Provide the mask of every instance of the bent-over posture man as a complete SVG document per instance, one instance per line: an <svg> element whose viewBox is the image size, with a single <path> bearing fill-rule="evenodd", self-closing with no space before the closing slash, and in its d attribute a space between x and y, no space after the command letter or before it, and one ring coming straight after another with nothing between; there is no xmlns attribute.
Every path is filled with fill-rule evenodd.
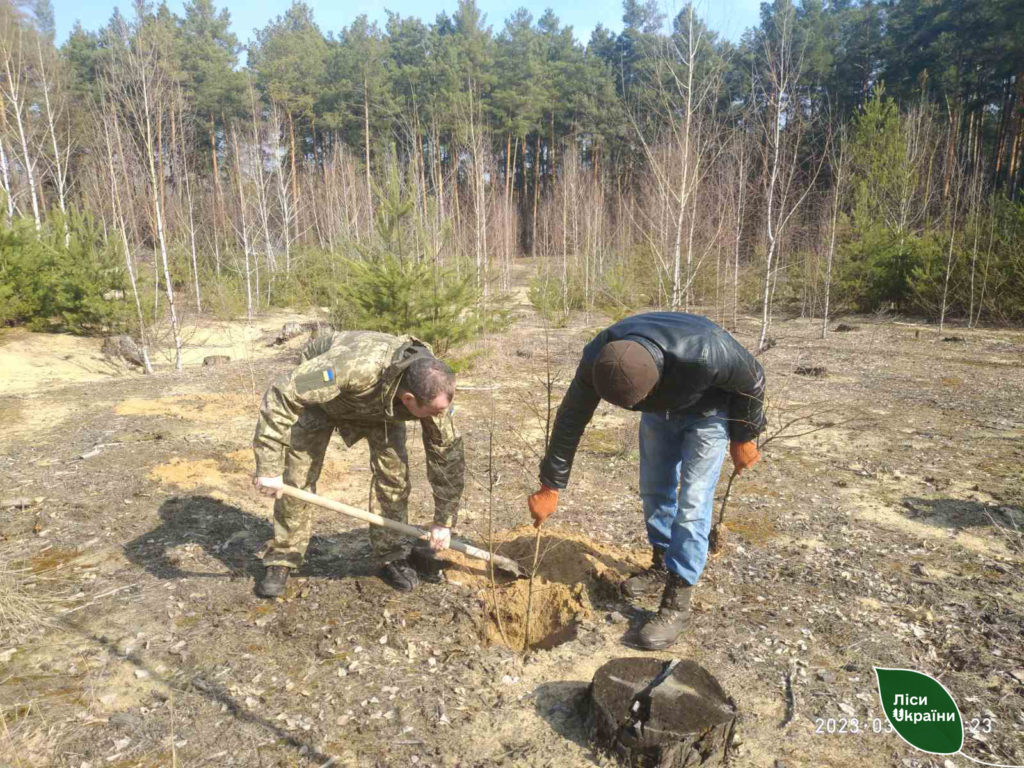
<svg viewBox="0 0 1024 768"><path fill-rule="evenodd" d="M365 437L369 444L373 491L383 517L407 522L409 479L405 421L420 420L427 462L427 475L433 491L435 513L430 532L431 550L447 548L464 487L464 446L452 423L450 408L455 389L454 375L447 365L435 358L427 345L408 336L398 337L378 332L352 331L326 334L307 344L302 353L303 362L292 373L272 385L264 394L253 444L257 470L253 483L263 494L274 496L274 538L263 558L266 571L257 591L263 596L275 597L283 594L290 569L300 567L311 535L311 506L280 493L283 482L314 493L330 438L336 429L349 447ZM418 575L408 559L409 545L405 538L379 526L370 526L370 539L384 579L398 590L409 591L418 586Z"/></svg>
<svg viewBox="0 0 1024 768"><path fill-rule="evenodd" d="M640 459L640 488L648 536L653 549L653 567L623 583L623 591L632 598L664 586L659 613L640 628L636 644L645 649L662 649L674 643L686 624L692 587L697 583L706 563L714 494L727 446L737 471L750 467L761 458L755 440L763 426L764 373L759 363L731 335L707 318L690 314L662 312L629 317L600 332L585 348L574 378L558 410L547 451L540 465L541 489L529 497L529 508L537 527L556 510L559 490L566 487L580 438L601 399L626 409L642 412L639 435Z"/></svg>

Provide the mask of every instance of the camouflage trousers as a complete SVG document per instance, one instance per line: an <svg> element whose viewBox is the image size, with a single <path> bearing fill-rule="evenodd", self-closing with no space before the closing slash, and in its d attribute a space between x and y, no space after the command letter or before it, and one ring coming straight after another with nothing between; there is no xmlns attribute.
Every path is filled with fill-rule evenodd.
<svg viewBox="0 0 1024 768"><path fill-rule="evenodd" d="M364 438L369 443L373 493L379 508L370 510L390 519L407 522L410 484L405 425L400 422L353 422L331 423L320 408L307 407L290 431L290 446L287 450L283 478L285 483L315 493L327 448L333 433L337 429L349 447ZM263 558L264 566L278 565L295 568L301 566L312 532L312 517L316 507L289 497L281 497L274 504L274 537ZM370 539L375 554L381 564L405 557L411 544L407 538L378 526L370 526Z"/></svg>

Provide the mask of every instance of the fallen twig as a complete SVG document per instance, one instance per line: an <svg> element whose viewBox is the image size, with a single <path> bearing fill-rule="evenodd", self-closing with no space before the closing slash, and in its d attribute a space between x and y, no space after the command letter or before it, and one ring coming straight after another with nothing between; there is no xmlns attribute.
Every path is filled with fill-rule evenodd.
<svg viewBox="0 0 1024 768"><path fill-rule="evenodd" d="M5 499L0 502L0 508L7 509L12 509L17 508L24 509L29 508L34 506L42 501L42 497L38 497L38 499L24 497Z"/></svg>
<svg viewBox="0 0 1024 768"><path fill-rule="evenodd" d="M780 725L780 729L786 728L795 718L797 703L794 681L794 667L791 665L785 676L785 688L787 700L787 710L786 717Z"/></svg>
<svg viewBox="0 0 1024 768"><path fill-rule="evenodd" d="M109 590L98 595L89 601L73 608L68 609L59 614L63 616L77 611L83 608L90 606L94 604L103 598L131 588L137 586L137 584L131 584Z"/></svg>

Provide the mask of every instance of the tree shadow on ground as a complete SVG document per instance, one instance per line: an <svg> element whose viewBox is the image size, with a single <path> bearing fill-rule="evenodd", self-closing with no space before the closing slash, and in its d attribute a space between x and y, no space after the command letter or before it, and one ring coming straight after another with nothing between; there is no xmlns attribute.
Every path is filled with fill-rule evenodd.
<svg viewBox="0 0 1024 768"><path fill-rule="evenodd" d="M1000 507L976 501L951 498L929 499L914 497L904 497L902 504L908 517L939 527L957 531L969 528L981 528L986 527L1020 545L1024 532L1024 513L1011 507Z"/></svg>
<svg viewBox="0 0 1024 768"><path fill-rule="evenodd" d="M233 695L225 686L202 671L180 667L168 673L164 664L154 665L138 651L123 651L107 637L98 635L74 619L63 618L59 621L66 628L103 649L112 656L131 664L139 672L144 672L149 679L160 683L183 697L198 696L219 707L240 722L256 726L277 739L277 744L294 748L297 753L318 764L332 764L337 760L321 752L314 739L304 734L296 733L286 729L279 723L271 721L236 700Z"/></svg>
<svg viewBox="0 0 1024 768"><path fill-rule="evenodd" d="M597 757L590 744L588 736L587 699L589 685L588 681L553 681L539 685L536 689L534 698L536 713L560 736L590 751L593 759Z"/></svg>
<svg viewBox="0 0 1024 768"><path fill-rule="evenodd" d="M124 550L127 559L160 579L178 579L190 577L223 578L259 578L264 570L260 558L266 543L274 535L270 521L208 496L173 496L162 503L159 510L161 525L126 544ZM364 528L329 535L312 536L303 566L296 573L302 576L337 579L372 575L375 569L369 537ZM209 556L221 562L229 573L220 573L190 569L175 549L190 544L198 545Z"/></svg>

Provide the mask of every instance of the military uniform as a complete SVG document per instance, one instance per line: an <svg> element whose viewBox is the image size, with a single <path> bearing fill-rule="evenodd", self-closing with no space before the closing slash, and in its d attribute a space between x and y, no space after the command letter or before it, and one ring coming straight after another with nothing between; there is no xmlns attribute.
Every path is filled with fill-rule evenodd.
<svg viewBox="0 0 1024 768"><path fill-rule="evenodd" d="M314 492L329 441L336 428L348 447L365 438L369 442L373 492L382 516L405 523L408 517L409 477L405 422L416 418L395 398L402 374L417 357L432 354L429 346L409 336L398 337L378 332L352 331L326 334L307 344L302 353L303 361L292 373L273 384L264 395L253 443L259 477L283 476L284 483ZM455 430L450 411L432 418L420 419L427 462L427 475L433 491L436 525L453 526L464 487L465 464L462 439ZM311 536L312 506L288 497L281 497L274 504L275 536L264 557L265 566L299 567ZM374 551L382 564L408 555L408 540L383 528L372 525L370 535Z"/></svg>

